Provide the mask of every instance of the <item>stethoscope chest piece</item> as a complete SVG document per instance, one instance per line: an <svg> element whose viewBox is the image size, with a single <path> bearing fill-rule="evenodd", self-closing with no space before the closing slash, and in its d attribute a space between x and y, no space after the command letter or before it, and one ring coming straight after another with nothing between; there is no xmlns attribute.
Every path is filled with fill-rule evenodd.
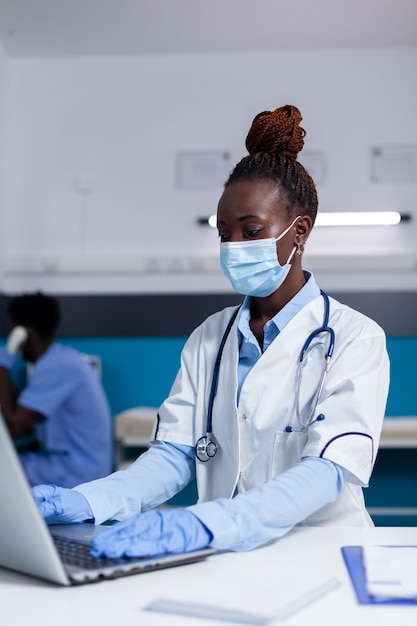
<svg viewBox="0 0 417 626"><path fill-rule="evenodd" d="M197 441L196 446L196 456L200 461L204 462L208 461L216 455L217 451L217 445L208 435L204 435Z"/></svg>

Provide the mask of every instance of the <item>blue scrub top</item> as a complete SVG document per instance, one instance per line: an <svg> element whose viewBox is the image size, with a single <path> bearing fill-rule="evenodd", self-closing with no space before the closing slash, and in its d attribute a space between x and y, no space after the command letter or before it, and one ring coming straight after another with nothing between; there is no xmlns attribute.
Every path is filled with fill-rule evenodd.
<svg viewBox="0 0 417 626"><path fill-rule="evenodd" d="M35 433L41 447L40 451L21 454L21 459L31 484L54 483L64 487L69 487L107 475L112 470L112 446L111 415L108 403L96 371L75 349L54 342L36 362L27 385L18 397L18 404L39 413L40 418L34 425Z"/></svg>

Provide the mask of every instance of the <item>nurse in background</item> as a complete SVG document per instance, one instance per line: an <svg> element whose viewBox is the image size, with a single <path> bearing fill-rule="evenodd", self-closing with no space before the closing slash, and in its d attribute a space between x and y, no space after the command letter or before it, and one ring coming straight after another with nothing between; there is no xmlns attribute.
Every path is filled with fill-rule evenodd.
<svg viewBox="0 0 417 626"><path fill-rule="evenodd" d="M52 297L39 292L16 297L9 303L8 313L11 329L7 346L0 348L0 402L2 412L12 437L17 440L29 432L33 432L36 443L35 449L19 453L30 484L34 485L46 482L59 484L65 487L72 487L79 483L106 476L112 468L111 414L105 394L96 371L76 350L55 341L55 334L60 322L60 310L58 301ZM17 373L23 364L25 374L29 369L30 375L19 382Z"/></svg>
<svg viewBox="0 0 417 626"><path fill-rule="evenodd" d="M235 290L246 296L226 340L219 369L218 388L213 407L212 430L218 453L209 460L196 457L196 442L206 435L209 398L215 360L223 335L236 307L215 313L192 333L182 352L181 366L168 399L161 405L154 431L154 445L126 470L68 490L46 484L33 488L40 510L49 523L122 520L93 541L92 554L112 557L185 552L209 546L223 550L248 550L285 535L294 525L372 526L361 491L369 482L377 451L389 385L389 368L384 331L373 321L330 297L328 326L335 332L335 345L327 377L317 400L330 333L318 334L307 355L299 394L297 390L298 357L308 336L325 322L326 302L311 272L303 268L302 255L317 214L318 202L314 182L296 157L305 144L300 111L290 104L255 116L246 140L248 152L231 173L218 204L217 217L221 265ZM187 485L196 476L199 499L194 506L174 509L154 509Z"/></svg>

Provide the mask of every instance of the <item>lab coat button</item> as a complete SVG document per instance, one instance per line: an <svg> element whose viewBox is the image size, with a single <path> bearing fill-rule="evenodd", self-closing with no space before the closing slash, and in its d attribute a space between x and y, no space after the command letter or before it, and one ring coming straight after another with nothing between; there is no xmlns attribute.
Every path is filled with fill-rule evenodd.
<svg viewBox="0 0 417 626"><path fill-rule="evenodd" d="M243 420L246 420L247 419L247 415L246 414L242 414L241 416Z"/></svg>

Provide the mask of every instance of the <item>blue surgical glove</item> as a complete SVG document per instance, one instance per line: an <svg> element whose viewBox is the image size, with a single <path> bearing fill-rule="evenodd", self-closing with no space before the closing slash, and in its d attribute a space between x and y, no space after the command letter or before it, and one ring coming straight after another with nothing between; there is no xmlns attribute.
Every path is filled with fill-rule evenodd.
<svg viewBox="0 0 417 626"><path fill-rule="evenodd" d="M48 524L64 524L86 522L94 522L94 516L87 500L81 493L71 489L59 487L53 484L47 485L38 485L32 488L32 492L34 496L39 509Z"/></svg>
<svg viewBox="0 0 417 626"><path fill-rule="evenodd" d="M193 513L184 508L155 510L136 515L113 526L93 539L91 554L96 557L105 556L110 558L151 556L170 553L185 553L200 549L208 546L212 539L212 534Z"/></svg>

